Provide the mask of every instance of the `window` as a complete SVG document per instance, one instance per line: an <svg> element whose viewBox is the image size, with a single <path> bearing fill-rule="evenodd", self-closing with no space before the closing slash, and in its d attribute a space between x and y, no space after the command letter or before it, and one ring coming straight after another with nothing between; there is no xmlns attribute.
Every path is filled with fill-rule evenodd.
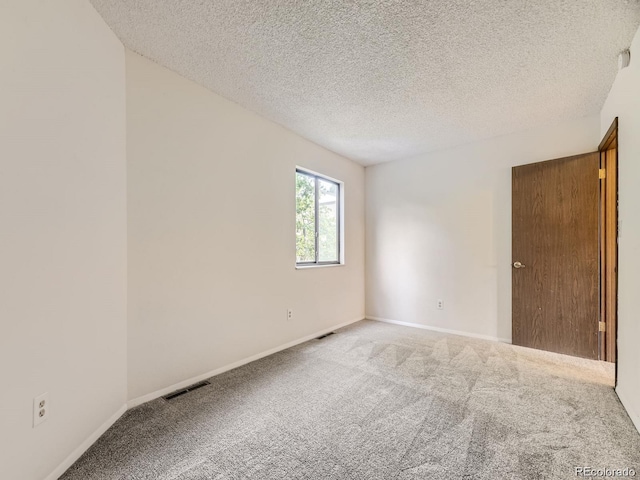
<svg viewBox="0 0 640 480"><path fill-rule="evenodd" d="M341 241L340 232L340 205L341 185L337 182L307 171L296 169L296 265L317 265L340 264L340 245Z"/></svg>

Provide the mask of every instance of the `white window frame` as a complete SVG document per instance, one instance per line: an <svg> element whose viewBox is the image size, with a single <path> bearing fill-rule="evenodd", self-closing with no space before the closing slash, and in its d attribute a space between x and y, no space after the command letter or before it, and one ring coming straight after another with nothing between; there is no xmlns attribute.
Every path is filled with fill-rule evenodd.
<svg viewBox="0 0 640 480"><path fill-rule="evenodd" d="M315 261L311 262L297 262L297 257L295 253L295 242L294 245L294 257L296 269L302 269L340 266L344 265L345 252L344 245L344 182L342 181L300 166L296 166L295 174L300 173L314 177L315 183L315 230L316 234L315 253ZM318 182L319 179L327 181L336 184L338 189L337 202L338 202L337 209L338 217L337 221L338 255L338 261L322 262L318 261L318 236L317 238L319 215L319 202L318 197L319 193ZM297 192L294 188L294 199L297 203Z"/></svg>

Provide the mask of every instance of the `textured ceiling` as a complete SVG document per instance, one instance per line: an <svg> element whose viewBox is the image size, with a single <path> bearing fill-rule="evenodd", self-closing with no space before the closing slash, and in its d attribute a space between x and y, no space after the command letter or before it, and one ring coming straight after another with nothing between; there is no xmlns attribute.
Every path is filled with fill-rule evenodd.
<svg viewBox="0 0 640 480"><path fill-rule="evenodd" d="M616 76L618 52L628 47L640 21L640 0L434 0L428 1L362 0L90 0L127 47L333 151L366 165L398 159L557 121L598 113Z"/></svg>

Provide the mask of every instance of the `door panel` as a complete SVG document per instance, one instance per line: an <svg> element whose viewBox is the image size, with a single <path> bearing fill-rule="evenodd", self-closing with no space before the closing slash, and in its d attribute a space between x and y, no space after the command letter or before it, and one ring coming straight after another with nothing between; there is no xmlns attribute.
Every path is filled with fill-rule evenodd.
<svg viewBox="0 0 640 480"><path fill-rule="evenodd" d="M599 197L599 152L512 168L512 262L522 262L523 268L512 267L512 300L513 344L593 359L598 359L599 283L599 244L598 221Z"/></svg>

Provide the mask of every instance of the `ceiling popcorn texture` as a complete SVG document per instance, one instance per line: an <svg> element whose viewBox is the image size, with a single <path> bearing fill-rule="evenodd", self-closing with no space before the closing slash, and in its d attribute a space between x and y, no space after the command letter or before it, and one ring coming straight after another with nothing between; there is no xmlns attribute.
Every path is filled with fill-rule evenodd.
<svg viewBox="0 0 640 480"><path fill-rule="evenodd" d="M333 0L91 0L93 5L128 48L293 131L310 140L365 165L395 160L542 125L598 113L616 76L618 52L628 47L640 21L640 0L437 0L425 1L375 0L361 1Z"/></svg>

